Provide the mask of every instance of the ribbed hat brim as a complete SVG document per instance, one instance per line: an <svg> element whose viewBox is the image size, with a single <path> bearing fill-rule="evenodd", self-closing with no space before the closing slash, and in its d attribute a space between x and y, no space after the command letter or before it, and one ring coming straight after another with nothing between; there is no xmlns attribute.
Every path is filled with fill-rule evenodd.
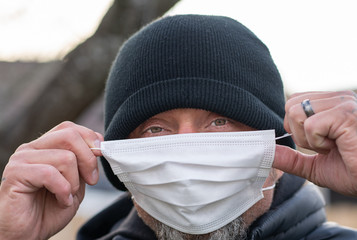
<svg viewBox="0 0 357 240"><path fill-rule="evenodd" d="M105 140L111 140L124 139L138 126L143 122L156 114L177 108L193 108L202 109L217 113L243 123L251 127L259 130L268 129L275 129L277 136L283 135L285 131L283 127L283 119L270 109L256 96L245 90L236 86L212 79L196 78L177 78L155 83L139 90L133 94L119 107L106 131ZM112 183L118 188L122 190L126 190L123 184L119 183L117 179L113 179ZM294 147L293 140L291 138L283 140L282 144ZM106 176L114 176L112 172L108 172ZM106 167L105 171L111 171L110 167ZM108 164L103 158L104 164Z"/></svg>

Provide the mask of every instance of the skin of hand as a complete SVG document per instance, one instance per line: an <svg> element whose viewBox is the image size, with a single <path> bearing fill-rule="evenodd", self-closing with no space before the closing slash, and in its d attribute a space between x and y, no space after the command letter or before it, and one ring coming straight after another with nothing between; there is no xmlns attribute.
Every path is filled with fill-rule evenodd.
<svg viewBox="0 0 357 240"><path fill-rule="evenodd" d="M85 190L85 183L92 185L96 184L98 179L97 156L101 155L100 151L92 151L89 147L97 147L103 139L102 135L86 128L70 122L64 122L32 142L20 146L11 157L4 171L0 188L0 239L47 239L63 228L74 216L84 196Z"/></svg>
<svg viewBox="0 0 357 240"><path fill-rule="evenodd" d="M103 136L84 127L68 122L64 122L32 142L21 145L10 159L5 169L0 187L0 239L45 239L59 231L73 218L84 196L85 183L93 185L98 179L97 161L95 157L100 156L100 151L92 151L89 147L98 147L99 142L103 141ZM286 105L286 116L284 122L286 130L293 134L294 141L300 146L316 151L317 155L306 155L284 146L276 146L276 156L273 167L305 178L321 186L330 188L343 194L357 196L357 98L353 92L311 92L293 95ZM303 111L300 103L308 97L316 114L308 118Z"/></svg>
<svg viewBox="0 0 357 240"><path fill-rule="evenodd" d="M284 121L284 126L288 133L292 133L294 141L298 146L315 151L318 154L312 155L306 155L284 146L277 146L276 151L275 160L273 166L285 172L300 176L322 187L326 187L345 195L352 196L357 196L357 97L355 93L351 91L340 91L338 92L310 92L294 94L287 102L285 107L286 113ZM305 99L309 99L315 114L307 118L300 103Z"/></svg>

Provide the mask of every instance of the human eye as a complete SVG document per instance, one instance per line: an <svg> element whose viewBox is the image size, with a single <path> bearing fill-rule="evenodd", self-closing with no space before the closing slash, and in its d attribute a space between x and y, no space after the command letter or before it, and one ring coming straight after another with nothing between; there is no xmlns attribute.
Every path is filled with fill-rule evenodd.
<svg viewBox="0 0 357 240"><path fill-rule="evenodd" d="M145 132L152 133L150 134L155 134L159 133L163 131L163 128L156 126L151 126L153 127L149 127Z"/></svg>
<svg viewBox="0 0 357 240"><path fill-rule="evenodd" d="M211 122L211 126L223 126L227 124L227 120L222 118L218 118L220 119L215 119L215 120Z"/></svg>

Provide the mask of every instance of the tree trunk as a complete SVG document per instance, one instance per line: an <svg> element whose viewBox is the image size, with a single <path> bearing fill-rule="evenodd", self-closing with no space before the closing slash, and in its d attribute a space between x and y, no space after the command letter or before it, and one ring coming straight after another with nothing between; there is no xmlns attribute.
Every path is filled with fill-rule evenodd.
<svg viewBox="0 0 357 240"><path fill-rule="evenodd" d="M6 117L1 118L0 127L0 138L2 143L0 145L0 175L10 156L21 143L30 141L38 137L43 133L64 120L73 120L94 100L102 94L105 85L105 81L112 62L116 55L119 48L123 41L136 31L142 26L162 15L174 5L179 0L116 0L103 19L95 34L77 47L65 57L64 61L61 61L53 74L50 78L41 81L41 87L37 87L35 94L29 94L25 91L14 93L19 96L28 94L27 101ZM28 76L21 81L28 81L32 78Z"/></svg>

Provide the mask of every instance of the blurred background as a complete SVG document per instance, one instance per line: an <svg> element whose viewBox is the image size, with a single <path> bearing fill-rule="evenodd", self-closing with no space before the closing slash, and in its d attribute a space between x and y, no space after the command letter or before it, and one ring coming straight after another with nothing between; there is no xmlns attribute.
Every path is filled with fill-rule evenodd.
<svg viewBox="0 0 357 240"><path fill-rule="evenodd" d="M274 0L269 1L211 0L67 0L0 0L0 171L0 175L10 156L20 144L35 139L62 121L69 120L103 133L103 90L110 65L123 41L145 24L165 14L169 15L191 13L225 15L236 19L252 30L269 48L282 76L287 96L295 92L321 90L357 90L357 16L355 12L357 4L354 0L331 1L333 0L298 1ZM120 193L112 188L102 174L99 183L93 187L88 187L86 197L75 218L70 225L51 239L74 239L75 233L81 224L101 209L115 200ZM328 218L341 224L357 228L355 217L357 213L356 199L344 197L323 189L328 205Z"/></svg>

